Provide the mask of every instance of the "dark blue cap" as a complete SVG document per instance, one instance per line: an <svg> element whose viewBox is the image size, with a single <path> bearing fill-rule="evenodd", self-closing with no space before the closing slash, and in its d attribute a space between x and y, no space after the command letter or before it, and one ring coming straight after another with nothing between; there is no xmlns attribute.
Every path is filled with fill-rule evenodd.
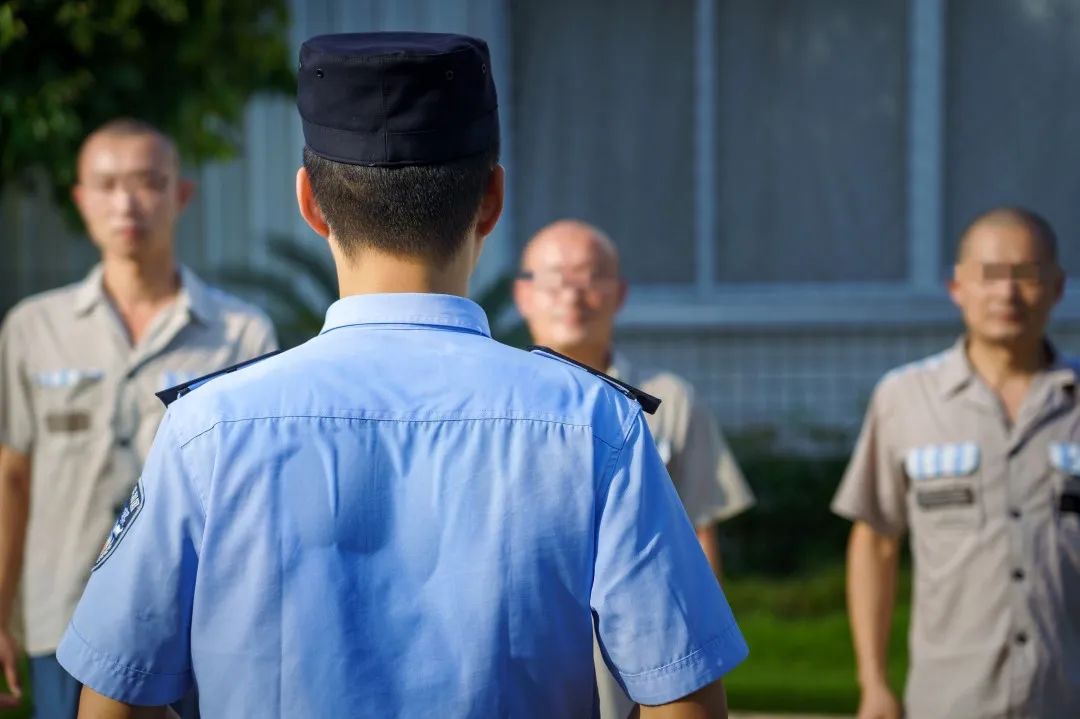
<svg viewBox="0 0 1080 719"><path fill-rule="evenodd" d="M316 154L336 162L372 166L394 166L438 164L486 152L498 143L499 129L496 92L486 42L475 38L452 34L389 32L322 35L310 39L301 46L298 85L298 106L307 147Z"/></svg>

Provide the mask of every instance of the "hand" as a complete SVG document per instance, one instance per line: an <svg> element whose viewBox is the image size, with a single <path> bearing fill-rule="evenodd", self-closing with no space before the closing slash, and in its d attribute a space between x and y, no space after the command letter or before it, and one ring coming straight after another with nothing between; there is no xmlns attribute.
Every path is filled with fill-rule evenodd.
<svg viewBox="0 0 1080 719"><path fill-rule="evenodd" d="M902 708L893 693L886 684L882 683L867 687L863 690L857 715L857 719L900 719L903 715Z"/></svg>
<svg viewBox="0 0 1080 719"><path fill-rule="evenodd" d="M22 692L18 674L18 661L21 655L21 650L14 638L9 632L0 630L0 665L9 689L8 693L0 693L0 710L19 708L22 698Z"/></svg>

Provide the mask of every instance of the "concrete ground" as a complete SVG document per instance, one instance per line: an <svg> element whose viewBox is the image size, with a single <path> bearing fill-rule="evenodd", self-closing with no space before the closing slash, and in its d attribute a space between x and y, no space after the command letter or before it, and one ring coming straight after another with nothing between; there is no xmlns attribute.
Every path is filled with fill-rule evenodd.
<svg viewBox="0 0 1080 719"><path fill-rule="evenodd" d="M740 712L732 712L729 719L852 719L844 715L794 714L771 714Z"/></svg>

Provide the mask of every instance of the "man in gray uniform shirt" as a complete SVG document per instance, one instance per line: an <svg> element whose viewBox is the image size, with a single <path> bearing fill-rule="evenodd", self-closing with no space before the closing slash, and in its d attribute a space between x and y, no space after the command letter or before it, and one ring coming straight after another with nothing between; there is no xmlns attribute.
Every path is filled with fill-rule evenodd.
<svg viewBox="0 0 1080 719"><path fill-rule="evenodd" d="M708 407L698 400L691 385L670 371L643 371L631 365L627 358L614 350L614 321L627 295L627 285L620 275L618 254L612 241L598 228L576 220L561 220L546 226L531 239L522 256L521 273L515 287L515 299L534 341L637 387L663 401L655 414L646 417L650 430L713 571L719 575L721 562L717 544L717 522L729 519L753 506L754 498ZM602 719L624 719L634 706L608 670L597 648L595 661Z"/></svg>
<svg viewBox="0 0 1080 719"><path fill-rule="evenodd" d="M174 142L150 125L134 120L114 120L87 137L78 157L78 183L72 193L89 235L101 253L101 263L80 283L28 298L11 310L0 329L0 662L11 693L0 692L0 709L17 705L21 694L15 669L19 652L13 633L16 586L22 579L22 620L34 691L35 715L44 719L74 717L80 686L55 661L54 652L117 513L135 483L164 410L154 392L272 350L277 346L272 326L263 312L208 286L174 260L174 229L194 187L182 178Z"/></svg>
<svg viewBox="0 0 1080 719"><path fill-rule="evenodd" d="M1064 284L1054 232L1044 218L1021 208L1000 208L980 216L961 237L949 293L963 314L967 334L946 352L888 373L874 391L861 436L833 504L834 511L854 521L848 551L848 600L861 689L860 719L900 717L901 709L886 684L885 661L901 536L909 531L914 564L913 615L910 636L910 666L904 702L907 715L916 718L1080 717L1080 406L1077 395L1077 364L1057 353L1044 334L1052 308L1062 296Z"/></svg>

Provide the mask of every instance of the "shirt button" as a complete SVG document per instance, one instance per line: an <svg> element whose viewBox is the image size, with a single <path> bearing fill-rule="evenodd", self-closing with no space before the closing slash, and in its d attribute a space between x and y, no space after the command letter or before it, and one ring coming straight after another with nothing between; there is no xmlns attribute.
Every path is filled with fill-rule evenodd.
<svg viewBox="0 0 1080 719"><path fill-rule="evenodd" d="M1015 642L1021 645L1025 644L1029 638L1025 632L1018 632L1015 636Z"/></svg>
<svg viewBox="0 0 1080 719"><path fill-rule="evenodd" d="M126 448L130 447L131 443L131 438L127 437L117 437L116 440L116 445L122 448Z"/></svg>
<svg viewBox="0 0 1080 719"><path fill-rule="evenodd" d="M1018 568L1013 570L1012 575L1013 580L1020 581L1024 579L1025 575L1024 571Z"/></svg>
<svg viewBox="0 0 1080 719"><path fill-rule="evenodd" d="M1021 516L1021 511L1017 508L1013 508L1009 510L1009 516L1013 519L1019 519Z"/></svg>

